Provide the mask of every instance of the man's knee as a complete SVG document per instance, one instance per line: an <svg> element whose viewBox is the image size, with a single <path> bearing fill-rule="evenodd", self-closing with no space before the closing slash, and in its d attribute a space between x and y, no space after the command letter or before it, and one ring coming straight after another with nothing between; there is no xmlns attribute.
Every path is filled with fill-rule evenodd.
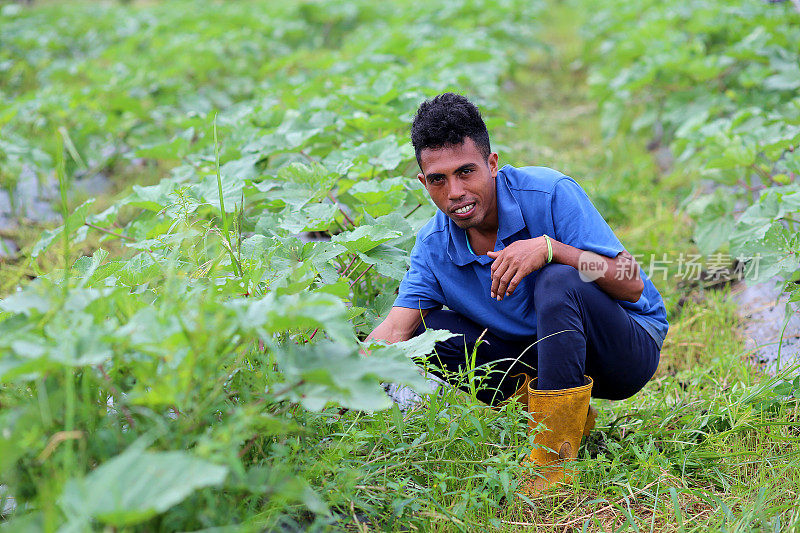
<svg viewBox="0 0 800 533"><path fill-rule="evenodd" d="M586 288L588 284L581 279L577 270L569 265L557 264L551 264L546 266L540 271L536 280L534 291L534 302L537 309L549 305L558 305L563 302L564 297Z"/></svg>

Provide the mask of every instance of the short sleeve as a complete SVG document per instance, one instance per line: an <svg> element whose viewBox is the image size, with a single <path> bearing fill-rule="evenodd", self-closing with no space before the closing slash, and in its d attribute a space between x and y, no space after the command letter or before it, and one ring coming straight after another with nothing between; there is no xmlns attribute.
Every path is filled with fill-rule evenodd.
<svg viewBox="0 0 800 533"><path fill-rule="evenodd" d="M444 295L440 284L429 267L425 256L423 244L418 240L412 251L410 259L410 267L400 284L398 295L393 306L415 309L425 309L440 308L444 303Z"/></svg>
<svg viewBox="0 0 800 533"><path fill-rule="evenodd" d="M561 179L556 183L551 200L551 210L556 240L582 250L591 251L612 258L617 256L624 248L608 224L593 205L580 185L571 178L566 177Z"/></svg>

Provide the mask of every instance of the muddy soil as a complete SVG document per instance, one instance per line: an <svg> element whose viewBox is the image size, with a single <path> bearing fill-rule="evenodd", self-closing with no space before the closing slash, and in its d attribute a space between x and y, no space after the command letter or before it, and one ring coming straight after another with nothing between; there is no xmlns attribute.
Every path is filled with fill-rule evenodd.
<svg viewBox="0 0 800 533"><path fill-rule="evenodd" d="M772 374L793 367L792 373L796 374L800 373L797 366L800 361L800 312L789 312L788 324L786 320L786 303L789 295L781 292L782 284L778 278L756 285L749 285L743 282L734 287L732 294L739 307L739 312L742 319L742 332L745 337L747 354L767 372Z"/></svg>

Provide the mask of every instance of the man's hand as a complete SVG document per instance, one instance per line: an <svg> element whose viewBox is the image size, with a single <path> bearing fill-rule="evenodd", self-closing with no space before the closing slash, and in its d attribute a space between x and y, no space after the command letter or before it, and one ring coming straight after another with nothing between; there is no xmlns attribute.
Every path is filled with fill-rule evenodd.
<svg viewBox="0 0 800 533"><path fill-rule="evenodd" d="M491 297L501 301L506 295L511 295L525 276L543 267L546 263L548 252L546 239L542 236L532 239L515 241L500 252L489 251L486 255L494 260L491 269L492 276Z"/></svg>
<svg viewBox="0 0 800 533"><path fill-rule="evenodd" d="M426 309L421 310L399 307L392 307L388 315L368 336L364 341L375 340L383 340L390 344L403 341L410 339L419 325L430 310ZM370 355L362 350L362 355Z"/></svg>

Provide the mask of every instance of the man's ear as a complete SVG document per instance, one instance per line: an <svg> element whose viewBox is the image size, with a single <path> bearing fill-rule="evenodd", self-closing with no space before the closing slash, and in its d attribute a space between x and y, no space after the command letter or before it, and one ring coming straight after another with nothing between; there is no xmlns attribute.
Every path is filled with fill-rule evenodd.
<svg viewBox="0 0 800 533"><path fill-rule="evenodd" d="M498 162L499 158L497 153L493 152L488 157L487 161L492 177L496 179L498 172Z"/></svg>
<svg viewBox="0 0 800 533"><path fill-rule="evenodd" d="M417 176L422 185L427 188L426 185L426 180L424 174L420 173Z"/></svg>

